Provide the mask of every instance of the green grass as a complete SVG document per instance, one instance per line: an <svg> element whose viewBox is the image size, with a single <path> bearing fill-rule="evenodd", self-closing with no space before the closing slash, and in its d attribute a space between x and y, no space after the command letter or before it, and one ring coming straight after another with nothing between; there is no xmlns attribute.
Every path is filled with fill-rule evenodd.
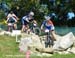
<svg viewBox="0 0 75 58"><path fill-rule="evenodd" d="M15 42L15 37L5 36L7 35L3 36L0 36L0 58L2 58L6 57L6 56L9 58L11 57L8 57L8 56L12 55L10 56L15 55L21 55L23 53L19 52L18 44Z"/></svg>
<svg viewBox="0 0 75 58"><path fill-rule="evenodd" d="M0 58L25 58L25 54L20 52L19 51L18 45L20 44L16 43L15 38L16 37L10 37L12 36L3 35L5 36L0 36ZM75 55L73 54L61 55L57 54L53 54L53 56L51 57L41 56L31 55L31 58L75 58Z"/></svg>
<svg viewBox="0 0 75 58"><path fill-rule="evenodd" d="M75 55L73 54L65 54L67 55L63 54L62 55L56 54L55 54L50 58L75 58Z"/></svg>

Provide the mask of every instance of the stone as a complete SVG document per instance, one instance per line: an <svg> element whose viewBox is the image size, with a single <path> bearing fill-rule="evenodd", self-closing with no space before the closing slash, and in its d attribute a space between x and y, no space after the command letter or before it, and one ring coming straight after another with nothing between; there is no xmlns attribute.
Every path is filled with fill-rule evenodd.
<svg viewBox="0 0 75 58"><path fill-rule="evenodd" d="M69 33L63 36L59 37L56 37L61 39L59 39L54 43L53 48L55 50L63 50L67 49L73 45L75 37L74 39L74 36L72 32Z"/></svg>
<svg viewBox="0 0 75 58"><path fill-rule="evenodd" d="M21 30L12 30L11 36L21 35Z"/></svg>
<svg viewBox="0 0 75 58"><path fill-rule="evenodd" d="M4 35L5 33L5 31L1 31L0 34L0 35Z"/></svg>
<svg viewBox="0 0 75 58"><path fill-rule="evenodd" d="M74 54L75 54L75 47L74 47L69 51Z"/></svg>

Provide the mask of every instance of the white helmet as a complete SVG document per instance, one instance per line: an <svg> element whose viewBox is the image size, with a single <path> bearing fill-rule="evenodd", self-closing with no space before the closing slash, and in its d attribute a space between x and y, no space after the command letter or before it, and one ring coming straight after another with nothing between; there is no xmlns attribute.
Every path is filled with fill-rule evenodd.
<svg viewBox="0 0 75 58"><path fill-rule="evenodd" d="M45 16L43 17L47 20L50 20L51 17L49 16Z"/></svg>
<svg viewBox="0 0 75 58"><path fill-rule="evenodd" d="M34 16L34 12L33 13L32 11L28 14Z"/></svg>

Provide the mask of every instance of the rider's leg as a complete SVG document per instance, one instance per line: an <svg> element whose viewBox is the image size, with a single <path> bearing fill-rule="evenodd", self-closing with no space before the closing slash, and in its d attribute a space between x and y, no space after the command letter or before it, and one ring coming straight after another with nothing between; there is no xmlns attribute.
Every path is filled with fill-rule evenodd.
<svg viewBox="0 0 75 58"><path fill-rule="evenodd" d="M12 23L8 23L8 31L11 31L13 23L12 25Z"/></svg>
<svg viewBox="0 0 75 58"><path fill-rule="evenodd" d="M14 28L16 31L17 27L17 24L15 22L14 24Z"/></svg>
<svg viewBox="0 0 75 58"><path fill-rule="evenodd" d="M56 40L55 35L55 31L53 30L52 29L51 34L52 40L55 41Z"/></svg>
<svg viewBox="0 0 75 58"><path fill-rule="evenodd" d="M10 26L8 26L8 31L10 31Z"/></svg>
<svg viewBox="0 0 75 58"><path fill-rule="evenodd" d="M26 31L25 30L25 25L22 25L22 32Z"/></svg>
<svg viewBox="0 0 75 58"><path fill-rule="evenodd" d="M29 24L25 25L25 29L26 33L30 33L29 25L27 25Z"/></svg>

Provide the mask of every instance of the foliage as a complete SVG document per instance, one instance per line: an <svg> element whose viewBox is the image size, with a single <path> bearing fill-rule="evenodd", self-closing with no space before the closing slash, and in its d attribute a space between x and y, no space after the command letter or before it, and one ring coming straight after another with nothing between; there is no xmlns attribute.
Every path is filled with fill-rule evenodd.
<svg viewBox="0 0 75 58"><path fill-rule="evenodd" d="M5 18L4 12L1 10L0 13L0 22L4 21L1 19Z"/></svg>
<svg viewBox="0 0 75 58"><path fill-rule="evenodd" d="M74 8L75 10L74 4L75 6L75 1L74 0L70 0L72 1L67 3L68 2L63 2L67 0L56 0L55 4L53 7L49 0L0 0L0 2L5 1L6 3L10 9L10 10L14 11L14 12L20 19L25 15L29 13L30 11L34 11L35 15L36 16L34 16L37 21L38 21L39 25L41 24L44 19L44 17L42 16L52 13L50 12L54 12L59 15L57 16L59 17L63 15L65 16L65 14L69 11L67 10L71 9L75 12ZM62 21L58 19L60 18L55 18L53 21L55 25L62 25L65 23L63 23L64 21L65 20ZM4 18L3 14L2 16L3 12L2 11L1 17ZM71 24L73 23L70 24L72 25L75 23ZM58 23L61 22L60 24ZM45 6L46 6L46 7L45 8ZM55 20L56 19L58 20ZM66 25L67 24L65 24L65 25ZM61 24L61 23L62 23L62 24Z"/></svg>

